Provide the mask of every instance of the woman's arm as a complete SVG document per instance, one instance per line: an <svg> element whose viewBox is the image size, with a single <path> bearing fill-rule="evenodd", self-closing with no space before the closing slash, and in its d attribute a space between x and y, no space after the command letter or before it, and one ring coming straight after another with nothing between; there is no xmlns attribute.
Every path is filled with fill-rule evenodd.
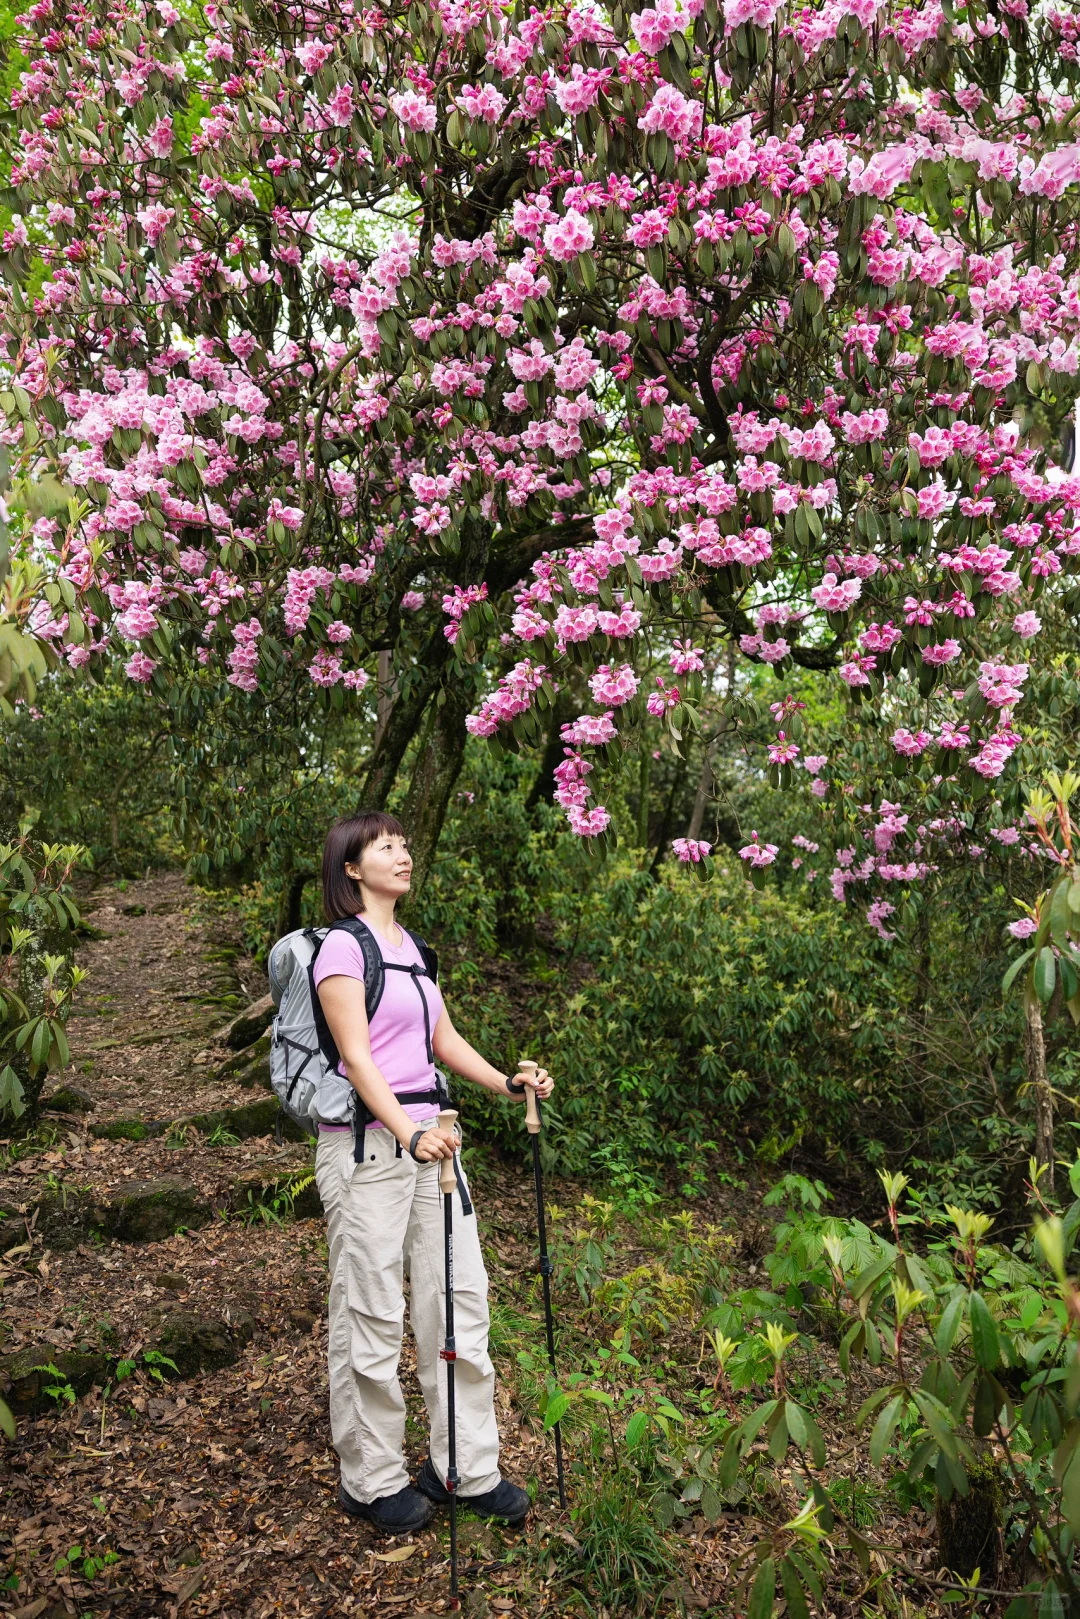
<svg viewBox="0 0 1080 1619"><path fill-rule="evenodd" d="M332 975L322 980L317 991L327 1023L346 1069L348 1079L374 1117L390 1130L403 1147L407 1149L418 1127L401 1106L372 1057L363 981L346 975ZM427 1162L451 1156L457 1145L453 1134L433 1128L426 1130L416 1147L416 1157Z"/></svg>
<svg viewBox="0 0 1080 1619"><path fill-rule="evenodd" d="M444 1006L432 1036L432 1048L437 1059L458 1074L506 1098L510 1096L515 1100L522 1100L524 1096L507 1091L508 1076L495 1068L483 1058L455 1028ZM554 1083L544 1069L538 1069L533 1086L541 1100L546 1099L551 1093Z"/></svg>

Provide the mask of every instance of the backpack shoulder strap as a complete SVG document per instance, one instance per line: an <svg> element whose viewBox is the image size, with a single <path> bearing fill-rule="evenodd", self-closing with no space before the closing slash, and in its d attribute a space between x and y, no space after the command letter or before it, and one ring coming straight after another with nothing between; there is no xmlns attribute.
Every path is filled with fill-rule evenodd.
<svg viewBox="0 0 1080 1619"><path fill-rule="evenodd" d="M428 945L419 934L409 929L402 930L410 937L419 950L427 975L435 984L438 980L438 953Z"/></svg>
<svg viewBox="0 0 1080 1619"><path fill-rule="evenodd" d="M385 972L383 960L372 931L361 919L354 917L345 917L333 923L329 931L346 931L360 947L364 963L365 1002L367 1017L371 1021L381 1000L385 983Z"/></svg>

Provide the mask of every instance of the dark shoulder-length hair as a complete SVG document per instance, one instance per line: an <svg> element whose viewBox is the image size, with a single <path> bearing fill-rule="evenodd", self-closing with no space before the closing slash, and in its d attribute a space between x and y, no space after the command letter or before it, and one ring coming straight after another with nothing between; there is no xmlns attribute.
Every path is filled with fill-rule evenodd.
<svg viewBox="0 0 1080 1619"><path fill-rule="evenodd" d="M322 885L324 913L328 922L355 915L362 904L359 886L346 872L345 865L357 863L365 849L377 839L385 835L407 836L398 818L380 811L366 811L340 820L331 827L325 840L322 863Z"/></svg>

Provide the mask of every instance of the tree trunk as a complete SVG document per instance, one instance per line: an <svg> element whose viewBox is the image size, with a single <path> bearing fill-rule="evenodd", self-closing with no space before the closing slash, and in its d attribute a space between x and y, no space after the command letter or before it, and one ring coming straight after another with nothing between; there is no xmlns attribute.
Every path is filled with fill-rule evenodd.
<svg viewBox="0 0 1080 1619"><path fill-rule="evenodd" d="M666 844L671 828L675 803L684 786L688 768L687 756L682 755L675 770L670 791L658 833L655 853L650 869L650 875L654 877L666 850Z"/></svg>
<svg viewBox="0 0 1080 1619"><path fill-rule="evenodd" d="M652 759L647 740L643 740L639 757L637 821L637 840L639 848L647 852L649 845L648 827L649 817L649 793Z"/></svg>
<svg viewBox="0 0 1080 1619"><path fill-rule="evenodd" d="M1035 1108L1035 1157L1038 1164L1048 1166L1039 1187L1052 1195L1054 1188L1053 1100L1048 1080L1041 1008L1035 998L1025 1006L1025 1061L1027 1078Z"/></svg>
<svg viewBox="0 0 1080 1619"><path fill-rule="evenodd" d="M419 731L428 704L439 685L450 648L440 629L427 642L418 661L421 678L409 687L407 694L400 694L390 709L384 729L377 736L358 799L357 809L384 809L406 749Z"/></svg>
<svg viewBox="0 0 1080 1619"><path fill-rule="evenodd" d="M552 801L555 788L554 770L563 760L565 746L560 735L562 725L569 723L574 716L575 703L565 690L560 690L551 709L546 742L538 773L527 798L525 808L530 812L540 800Z"/></svg>
<svg viewBox="0 0 1080 1619"><path fill-rule="evenodd" d="M383 649L378 653L377 664L377 718L373 749L378 750L393 710L395 694L392 688L392 652L388 649Z"/></svg>
<svg viewBox="0 0 1080 1619"><path fill-rule="evenodd" d="M433 861L451 793L461 769L467 738L464 723L472 691L464 681L453 681L441 689L415 763L401 818L408 832L413 860L413 880L408 900L410 910L422 891Z"/></svg>
<svg viewBox="0 0 1080 1619"><path fill-rule="evenodd" d="M731 727L730 718L722 717L717 730L707 747L704 755L687 836L690 840L699 840L702 828L705 810L713 777L714 763L721 739ZM733 640L728 642L725 672L726 681L725 696L730 698L734 690L735 678L735 645Z"/></svg>
<svg viewBox="0 0 1080 1619"><path fill-rule="evenodd" d="M713 738L706 748L702 762L694 804L687 834L688 839L695 840L700 838L706 806L713 775L713 763L724 727Z"/></svg>
<svg viewBox="0 0 1080 1619"><path fill-rule="evenodd" d="M310 873L290 870L286 873L279 899L277 927L277 936L281 937L302 927L302 901L304 889L311 876Z"/></svg>

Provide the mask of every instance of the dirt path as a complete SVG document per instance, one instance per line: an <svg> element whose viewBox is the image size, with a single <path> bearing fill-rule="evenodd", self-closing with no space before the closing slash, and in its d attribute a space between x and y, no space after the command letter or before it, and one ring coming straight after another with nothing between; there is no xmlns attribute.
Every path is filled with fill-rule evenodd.
<svg viewBox="0 0 1080 1619"><path fill-rule="evenodd" d="M261 996L268 988L264 974L240 954L239 944L216 919L208 918L197 897L177 873L92 893L84 903L84 920L100 936L83 945L77 956L90 975L69 1028L78 1084L94 1098L104 1117L176 1118L185 1114L241 1104L246 1099L241 1086L211 1077L229 1052L214 1045L213 1036L238 1009Z"/></svg>
<svg viewBox="0 0 1080 1619"><path fill-rule="evenodd" d="M445 1611L446 1527L389 1544L344 1517L335 1505L337 1471L326 1420L324 1224L305 1217L307 1146L165 1124L220 1109L249 1108L267 1095L214 1075L227 1051L212 1035L266 985L177 876L97 892L85 910L99 936L78 953L90 974L78 1016L70 1024L74 1081L94 1102L91 1113L51 1118L28 1146L9 1143L0 1162L4 1249L0 1342L19 1415L0 1490L0 1610L27 1619L160 1619L218 1614L231 1619L364 1613L420 1615ZM528 1606L518 1607L523 1538L474 1524L465 1531L465 1579L473 1614L534 1612L544 1584L530 1578ZM472 1160L483 1203L499 1214L484 1224L493 1279L519 1283L529 1264L530 1205L526 1178L507 1175L480 1154ZM553 1494L548 1446L512 1406L504 1383L499 1396L507 1473L535 1481L543 1501ZM423 1415L409 1338L402 1366L410 1413L408 1443L413 1462L425 1454ZM141 1140L109 1139L110 1126L129 1130L149 1119L160 1132ZM511 1364L518 1342L494 1343L495 1357ZM201 1368L177 1378L161 1356Z"/></svg>

